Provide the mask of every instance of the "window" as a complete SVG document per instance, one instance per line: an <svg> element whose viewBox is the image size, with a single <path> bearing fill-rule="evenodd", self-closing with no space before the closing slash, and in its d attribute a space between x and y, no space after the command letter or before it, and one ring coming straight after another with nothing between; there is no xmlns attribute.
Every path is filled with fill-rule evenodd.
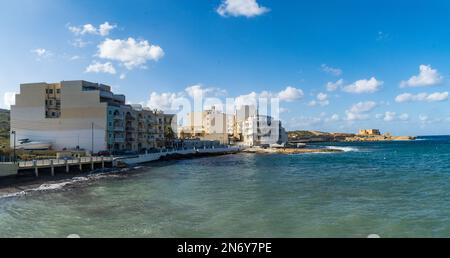
<svg viewBox="0 0 450 258"><path fill-rule="evenodd" d="M58 94L60 94L60 89L57 89L56 92Z"/></svg>
<svg viewBox="0 0 450 258"><path fill-rule="evenodd" d="M53 94L53 89L49 89L48 92L48 94Z"/></svg>

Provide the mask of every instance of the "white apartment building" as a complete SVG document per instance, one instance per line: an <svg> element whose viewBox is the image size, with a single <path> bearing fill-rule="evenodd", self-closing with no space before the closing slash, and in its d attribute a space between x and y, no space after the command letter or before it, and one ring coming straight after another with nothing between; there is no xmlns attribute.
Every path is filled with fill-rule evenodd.
<svg viewBox="0 0 450 258"><path fill-rule="evenodd" d="M279 145L283 145L288 142L288 137L286 132L282 125L281 121L275 120L269 116L258 115L249 117L244 123L243 128L243 141L244 145L252 147L255 146L264 146Z"/></svg>

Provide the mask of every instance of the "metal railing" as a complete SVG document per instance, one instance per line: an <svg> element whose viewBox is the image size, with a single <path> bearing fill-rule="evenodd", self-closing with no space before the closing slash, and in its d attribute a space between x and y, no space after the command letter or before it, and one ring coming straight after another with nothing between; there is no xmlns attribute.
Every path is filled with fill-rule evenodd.
<svg viewBox="0 0 450 258"><path fill-rule="evenodd" d="M40 160L26 161L22 161L18 162L19 166L19 167L23 168L28 167L32 167L36 166L38 167L47 166L51 166L52 164L55 166L62 166L67 164L69 165L78 164L82 163L85 164L93 162L109 162L113 160L113 158L111 157L80 157L82 158L74 159L52 159Z"/></svg>

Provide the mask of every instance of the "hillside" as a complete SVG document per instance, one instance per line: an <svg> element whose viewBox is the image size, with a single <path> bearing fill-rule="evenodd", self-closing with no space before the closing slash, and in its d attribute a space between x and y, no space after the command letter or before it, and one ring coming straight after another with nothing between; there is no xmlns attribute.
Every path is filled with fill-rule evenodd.
<svg viewBox="0 0 450 258"><path fill-rule="evenodd" d="M288 133L289 141L292 142L329 142L342 141L344 140L348 137L352 137L356 136L354 134L336 133L331 133L316 131L293 131Z"/></svg>
<svg viewBox="0 0 450 258"><path fill-rule="evenodd" d="M288 133L289 141L292 143L300 143L323 142L365 142L388 141L405 141L414 140L417 138L413 136L393 136L389 133L377 135L364 135L344 133L330 133L315 131L293 131Z"/></svg>
<svg viewBox="0 0 450 258"><path fill-rule="evenodd" d="M9 140L10 122L10 114L9 110L6 110L0 109L0 149L2 149L8 146L9 144Z"/></svg>

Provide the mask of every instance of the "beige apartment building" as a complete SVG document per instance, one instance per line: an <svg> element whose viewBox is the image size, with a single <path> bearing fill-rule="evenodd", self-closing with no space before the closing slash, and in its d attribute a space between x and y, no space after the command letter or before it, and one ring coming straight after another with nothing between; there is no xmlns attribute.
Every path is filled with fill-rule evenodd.
<svg viewBox="0 0 450 258"><path fill-rule="evenodd" d="M165 136L166 123L169 117L162 112L149 110L138 105L126 105L125 95L118 95L113 93L110 86L83 81L63 81L59 83L33 83L20 85L20 93L16 95L16 102L11 108L11 131L15 131L17 142L21 139L28 139L32 141L49 142L54 150L73 149L83 149L96 152L103 151L144 151L164 147L166 143Z"/></svg>
<svg viewBox="0 0 450 258"><path fill-rule="evenodd" d="M210 141L218 141L222 144L228 144L229 142L228 136L227 119L227 115L216 110L213 106L211 110L206 110L202 112L192 112L187 115L187 125L181 128L179 132L179 138L184 139L198 139Z"/></svg>
<svg viewBox="0 0 450 258"><path fill-rule="evenodd" d="M258 110L253 106L242 106L236 110L233 115L225 114L217 110L213 107L211 110L207 110L203 112L192 112L187 115L187 125L181 128L179 136L182 139L196 139L218 141L223 144L228 144L230 143L251 146L284 145L288 140L287 134L280 121L276 120L269 116L263 116L258 114Z"/></svg>

